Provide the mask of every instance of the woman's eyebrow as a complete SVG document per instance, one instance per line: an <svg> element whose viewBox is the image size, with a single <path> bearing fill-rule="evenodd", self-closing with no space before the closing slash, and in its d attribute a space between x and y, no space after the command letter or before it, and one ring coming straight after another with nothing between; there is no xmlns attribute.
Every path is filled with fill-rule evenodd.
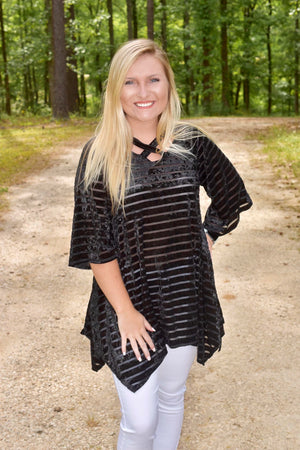
<svg viewBox="0 0 300 450"><path fill-rule="evenodd" d="M150 77L149 78L157 76L161 76L161 73L153 73L155 74L146 75L146 77ZM137 77L131 76L126 76L126 79L134 79Z"/></svg>

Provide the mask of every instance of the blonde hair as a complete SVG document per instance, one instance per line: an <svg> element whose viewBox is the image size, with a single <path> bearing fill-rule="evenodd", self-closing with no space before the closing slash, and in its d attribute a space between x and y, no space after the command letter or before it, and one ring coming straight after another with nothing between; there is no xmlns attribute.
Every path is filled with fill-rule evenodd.
<svg viewBox="0 0 300 450"><path fill-rule="evenodd" d="M148 54L152 55L160 61L164 69L169 85L169 100L166 108L159 117L156 137L158 145L162 152L168 150L184 154L186 150L177 145L169 145L176 137L186 135L183 131L184 127L180 127L180 132L178 126L181 110L180 101L176 89L174 75L165 52L153 40L143 39L137 39L123 44L116 53L111 62L104 98L104 104L102 117L97 128L96 135L88 154L84 180L86 188L96 181L100 174L102 174L105 185L109 193L114 212L120 205L124 206L125 193L130 181L132 145L133 136L122 107L120 98L123 85L128 71L132 65L141 55Z"/></svg>

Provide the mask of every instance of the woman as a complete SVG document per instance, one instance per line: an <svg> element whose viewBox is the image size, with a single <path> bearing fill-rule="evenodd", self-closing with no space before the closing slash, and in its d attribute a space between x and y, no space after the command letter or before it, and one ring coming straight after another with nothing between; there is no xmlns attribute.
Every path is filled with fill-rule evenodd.
<svg viewBox="0 0 300 450"><path fill-rule="evenodd" d="M194 359L203 364L220 348L223 334L223 318L216 292L210 252L213 241L234 229L238 223L240 212L250 208L252 203L236 170L216 145L195 128L179 123L180 105L171 68L166 55L152 40L129 41L121 47L112 60L104 100L103 114L96 137L85 145L78 168L75 184L75 205L70 258L70 266L93 270L93 285L83 332L91 342L92 368L97 371L106 363L112 370L121 405L122 415L117 449L156 450L174 450L178 446L183 418L185 382ZM212 200L202 224L199 205L199 188L202 184Z"/></svg>

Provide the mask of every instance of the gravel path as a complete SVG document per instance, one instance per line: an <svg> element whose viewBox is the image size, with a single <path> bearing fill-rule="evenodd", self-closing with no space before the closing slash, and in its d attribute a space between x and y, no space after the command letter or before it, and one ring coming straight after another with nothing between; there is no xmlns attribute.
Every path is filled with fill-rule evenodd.
<svg viewBox="0 0 300 450"><path fill-rule="evenodd" d="M179 450L268 449L273 450L300 449L299 422L299 349L299 268L300 258L298 237L300 197L293 180L275 181L270 167L256 151L259 144L248 135L285 119L249 119L213 118L200 122L234 163L244 179L255 205L249 212L242 213L240 226L231 234L219 240L213 252L217 286L226 321L226 331L222 351L214 356L205 367L195 364L188 379L185 420ZM1 246L0 288L1 308L0 322L1 334L1 399L0 448L5 450L87 449L114 450L116 446L119 418L119 406L109 371L106 367L98 373L91 372L88 340L80 335L90 288L91 273L67 267L71 223L74 173L81 149L65 148L50 168L29 178L22 184L11 189L8 196L11 208L2 220L0 232Z"/></svg>

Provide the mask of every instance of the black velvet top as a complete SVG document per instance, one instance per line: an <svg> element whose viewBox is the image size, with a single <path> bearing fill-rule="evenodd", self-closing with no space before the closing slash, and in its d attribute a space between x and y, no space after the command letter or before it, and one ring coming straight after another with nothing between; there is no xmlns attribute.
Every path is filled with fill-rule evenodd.
<svg viewBox="0 0 300 450"><path fill-rule="evenodd" d="M238 225L240 212L250 208L252 203L242 180L233 166L216 145L204 135L186 142L185 146L190 149L190 156L183 158L167 151L159 162L152 162L143 155L132 153L132 180L125 199L125 216L121 208L112 216L110 199L101 178L85 192L82 181L87 151L90 143L85 145L78 168L75 184L75 204L69 265L75 267L88 270L91 263L105 263L117 258L125 285L135 308L142 313L156 331L151 334L157 352L151 352L151 362L142 355L142 362L138 362L128 342L126 356L122 354L116 314L94 279L83 332L90 340L91 347L92 369L97 371L106 363L123 384L134 392L140 388L159 365L167 353L166 344L173 348L188 345L198 346L197 361L202 364L220 348L224 322L215 287L212 264L204 227L214 240L232 230ZM205 219L202 224L199 202L199 186L204 187L211 200Z"/></svg>

